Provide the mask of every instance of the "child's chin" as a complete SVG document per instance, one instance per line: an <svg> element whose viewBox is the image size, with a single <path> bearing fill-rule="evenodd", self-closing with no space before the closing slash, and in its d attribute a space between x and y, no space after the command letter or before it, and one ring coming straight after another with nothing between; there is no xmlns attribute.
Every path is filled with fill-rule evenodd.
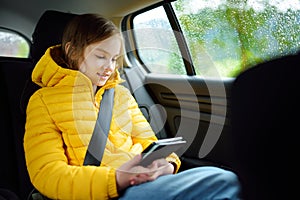
<svg viewBox="0 0 300 200"><path fill-rule="evenodd" d="M104 80L100 80L99 82L98 80L97 86L101 87L105 85L107 81L107 80L102 81Z"/></svg>

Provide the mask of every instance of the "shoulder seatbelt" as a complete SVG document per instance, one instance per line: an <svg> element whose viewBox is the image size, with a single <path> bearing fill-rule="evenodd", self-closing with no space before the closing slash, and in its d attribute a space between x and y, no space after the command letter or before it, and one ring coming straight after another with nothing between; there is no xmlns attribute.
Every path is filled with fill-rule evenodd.
<svg viewBox="0 0 300 200"><path fill-rule="evenodd" d="M111 123L114 98L114 88L110 88L104 92L100 105L100 108L98 116L92 136L88 147L83 165L91 165L100 166L104 151L106 144L107 139L110 128L110 123Z"/></svg>

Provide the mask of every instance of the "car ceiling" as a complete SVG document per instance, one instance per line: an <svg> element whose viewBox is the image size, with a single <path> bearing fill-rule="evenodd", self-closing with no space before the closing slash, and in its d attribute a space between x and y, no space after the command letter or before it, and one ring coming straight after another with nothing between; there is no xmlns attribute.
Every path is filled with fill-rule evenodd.
<svg viewBox="0 0 300 200"><path fill-rule="evenodd" d="M99 13L110 18L119 18L135 11L135 10L143 8L161 1L162 0L25 0L1 0L0 17L0 26L11 28L23 33L30 38L33 31L35 25L39 18L45 10L55 10L74 13L80 14L83 13Z"/></svg>

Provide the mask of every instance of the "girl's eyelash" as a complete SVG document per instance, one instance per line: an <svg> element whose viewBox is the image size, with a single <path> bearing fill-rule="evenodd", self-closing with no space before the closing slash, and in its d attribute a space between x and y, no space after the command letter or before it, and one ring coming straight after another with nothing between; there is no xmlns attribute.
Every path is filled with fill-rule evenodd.
<svg viewBox="0 0 300 200"><path fill-rule="evenodd" d="M97 58L101 59L105 59L107 57L103 56L96 55ZM116 62L118 60L118 56L117 58L112 58L112 61Z"/></svg>

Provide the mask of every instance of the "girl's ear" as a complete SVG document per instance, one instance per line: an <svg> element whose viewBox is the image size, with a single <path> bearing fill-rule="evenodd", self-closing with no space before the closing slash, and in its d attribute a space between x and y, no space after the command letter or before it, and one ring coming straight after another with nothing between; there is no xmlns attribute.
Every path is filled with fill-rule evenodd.
<svg viewBox="0 0 300 200"><path fill-rule="evenodd" d="M68 53L71 45L71 43L70 42L67 42L64 48L66 49L64 49L67 56Z"/></svg>

